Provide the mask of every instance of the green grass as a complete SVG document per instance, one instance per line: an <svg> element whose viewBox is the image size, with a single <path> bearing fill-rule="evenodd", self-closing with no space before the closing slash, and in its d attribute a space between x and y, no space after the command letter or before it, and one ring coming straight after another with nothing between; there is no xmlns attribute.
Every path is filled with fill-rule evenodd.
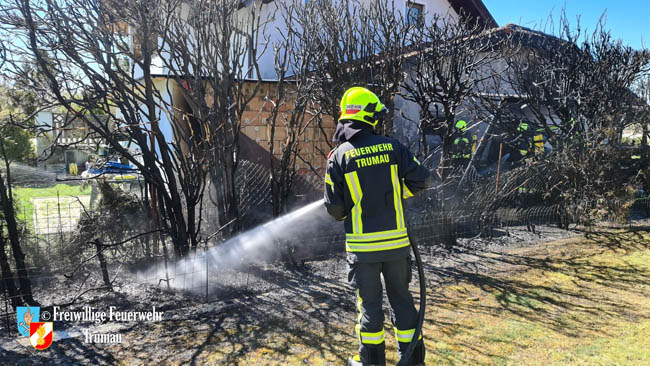
<svg viewBox="0 0 650 366"><path fill-rule="evenodd" d="M22 221L26 222L30 228L33 224L33 220L34 206L32 202L32 198L38 198L51 197L56 198L58 193L58 197L74 197L84 195L90 195L91 189L90 184L82 191L80 185L73 185L59 184L55 186L44 188L15 188L13 189L15 205L17 210L17 218Z"/></svg>

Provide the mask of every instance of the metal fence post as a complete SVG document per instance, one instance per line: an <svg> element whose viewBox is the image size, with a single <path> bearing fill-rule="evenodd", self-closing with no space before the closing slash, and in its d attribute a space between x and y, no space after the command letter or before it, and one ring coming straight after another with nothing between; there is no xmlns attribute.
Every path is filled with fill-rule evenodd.
<svg viewBox="0 0 650 366"><path fill-rule="evenodd" d="M58 228L57 232L58 232L59 249L60 253L59 254L59 258L63 258L63 231L62 224L61 209L59 192L57 189L57 202L58 224Z"/></svg>
<svg viewBox="0 0 650 366"><path fill-rule="evenodd" d="M206 275L206 279L205 277L206 282L205 287L205 301L208 302L209 290L209 280L208 282L209 276L208 277L209 271L208 272L209 267L209 258L207 248L206 246L206 249L204 253L205 257L206 271L205 269Z"/></svg>

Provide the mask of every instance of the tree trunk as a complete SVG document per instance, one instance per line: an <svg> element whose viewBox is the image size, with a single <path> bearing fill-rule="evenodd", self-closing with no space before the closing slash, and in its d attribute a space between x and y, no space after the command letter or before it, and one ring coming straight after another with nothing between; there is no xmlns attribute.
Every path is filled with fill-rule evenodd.
<svg viewBox="0 0 650 366"><path fill-rule="evenodd" d="M11 300L14 309L18 306L24 305L23 301L18 295L18 291L13 280L13 274L9 265L8 260L5 249L6 240L3 234L3 227L0 227L0 263L1 277L4 289L6 289L8 295Z"/></svg>
<svg viewBox="0 0 650 366"><path fill-rule="evenodd" d="M234 161L228 170L228 188L229 192L228 199L228 208L227 215L228 213L229 222L234 220L230 230L231 234L235 233L240 229L239 210L239 197L238 192L236 186L236 179L235 175L236 169L236 164Z"/></svg>
<svg viewBox="0 0 650 366"><path fill-rule="evenodd" d="M164 199L162 194L158 194L158 202L159 212L165 212L167 216L166 220L160 220L159 223L164 225L168 232L172 240L172 245L176 256L181 257L185 256L189 250L188 234L185 225L185 218L182 212L182 204L180 200L170 199Z"/></svg>
<svg viewBox="0 0 650 366"><path fill-rule="evenodd" d="M188 204L187 211L187 230L189 238L189 247L195 250L198 244L196 236L196 226L197 228L196 221L196 205L192 204L192 205Z"/></svg>
<svg viewBox="0 0 650 366"><path fill-rule="evenodd" d="M23 301L30 306L39 306L39 304L33 299L31 285L25 265L25 256L20 245L20 239L14 214L14 211L12 199L7 195L7 187L4 182L3 178L0 174L0 198L4 215L4 218L7 224L9 239L16 264L17 273L20 285L19 296L21 296ZM11 184L9 181L8 185L10 188ZM7 173L9 168L7 163Z"/></svg>
<svg viewBox="0 0 650 366"><path fill-rule="evenodd" d="M441 178L443 182L446 180L450 173L451 167L449 158L451 154L452 146L453 148L452 141L452 136L445 131L442 141L442 147L441 158L439 167L440 173Z"/></svg>
<svg viewBox="0 0 650 366"><path fill-rule="evenodd" d="M227 229L222 231L226 237L230 237L236 233L240 227L238 205L238 193L236 187L236 179L235 174L236 168L232 149L225 149L225 151L217 153L215 161L223 162L220 164L214 164L211 170L212 179L216 190L216 194L219 225L221 227L227 226Z"/></svg>

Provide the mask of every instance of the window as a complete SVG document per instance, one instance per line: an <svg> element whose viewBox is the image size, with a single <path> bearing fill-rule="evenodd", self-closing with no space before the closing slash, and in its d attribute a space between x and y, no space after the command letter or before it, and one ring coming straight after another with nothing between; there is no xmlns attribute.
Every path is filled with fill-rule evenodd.
<svg viewBox="0 0 650 366"><path fill-rule="evenodd" d="M412 2L408 2L407 5L407 18L408 24L416 24L422 22L423 20L424 5Z"/></svg>

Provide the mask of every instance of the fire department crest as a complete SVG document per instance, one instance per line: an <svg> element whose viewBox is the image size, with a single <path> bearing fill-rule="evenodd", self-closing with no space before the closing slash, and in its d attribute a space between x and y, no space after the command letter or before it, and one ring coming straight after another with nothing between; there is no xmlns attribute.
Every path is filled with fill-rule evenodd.
<svg viewBox="0 0 650 366"><path fill-rule="evenodd" d="M28 337L30 336L30 322L39 322L40 307L35 306L29 307L20 306L16 308L17 320L17 325L19 333L23 336Z"/></svg>
<svg viewBox="0 0 650 366"><path fill-rule="evenodd" d="M48 348L52 344L53 338L53 322L30 322L30 331L29 340L31 345L35 348L41 350Z"/></svg>

